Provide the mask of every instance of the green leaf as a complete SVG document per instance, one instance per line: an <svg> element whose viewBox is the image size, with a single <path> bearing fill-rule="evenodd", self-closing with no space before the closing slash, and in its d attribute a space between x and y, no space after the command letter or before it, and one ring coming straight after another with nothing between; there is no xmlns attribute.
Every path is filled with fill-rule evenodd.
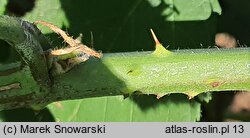
<svg viewBox="0 0 250 138"><path fill-rule="evenodd" d="M151 95L139 95L124 99L124 96L117 96L103 97L84 99L80 100L76 100L53 103L48 106L49 109L54 116L56 121L64 122L75 121L79 122L82 121L92 121L96 122L103 121L130 121L134 122L141 121L147 122L156 121L196 121L200 119L200 104L194 100L188 100L186 96L179 94L175 94L163 97L157 100L156 97Z"/></svg>
<svg viewBox="0 0 250 138"><path fill-rule="evenodd" d="M7 4L7 0L0 0L0 15L2 15L4 13L6 4Z"/></svg>
<svg viewBox="0 0 250 138"><path fill-rule="evenodd" d="M156 7L160 5L162 1L160 0L147 0L152 7Z"/></svg>
<svg viewBox="0 0 250 138"><path fill-rule="evenodd" d="M183 0L164 0L164 4L162 4L166 7L163 11L162 14L165 18L166 20L171 21L184 21L201 20L205 20L209 18L213 12L217 12L217 13L221 14L221 9L217 0L189 0L184 2Z"/></svg>
<svg viewBox="0 0 250 138"><path fill-rule="evenodd" d="M203 102L203 101L207 103L211 100L212 100L212 96L211 92L207 92L205 93L199 94L197 97L199 100Z"/></svg>
<svg viewBox="0 0 250 138"><path fill-rule="evenodd" d="M222 14L222 10L218 0L210 0L211 8L212 6L212 11L218 13L220 16Z"/></svg>
<svg viewBox="0 0 250 138"><path fill-rule="evenodd" d="M61 9L61 4L60 0L36 0L35 6L33 10L25 15L24 18L30 22L33 22L37 20L42 20L53 24L61 28L64 26L68 27L69 25L68 21L62 8ZM42 27L41 29L44 34L52 32L51 30L50 30L46 27Z"/></svg>

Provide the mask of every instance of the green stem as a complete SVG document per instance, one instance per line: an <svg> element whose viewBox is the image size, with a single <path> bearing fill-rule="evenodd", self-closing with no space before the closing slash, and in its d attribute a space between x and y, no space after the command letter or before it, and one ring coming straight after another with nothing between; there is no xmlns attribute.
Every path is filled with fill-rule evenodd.
<svg viewBox="0 0 250 138"><path fill-rule="evenodd" d="M235 49L216 49L182 50L176 51L169 55L162 57L156 56L149 52L120 53L110 54L105 54L101 60L97 59L92 59L76 67L71 71L53 79L56 84L53 88L54 92L60 91L63 95L68 95L68 93L75 93L77 96L73 98L82 98L109 95L130 94L134 92L140 92L144 94L155 94L160 97L167 94L174 93L182 93L186 94L191 98L203 92L215 91L238 90L250 90L250 48L239 48Z"/></svg>
<svg viewBox="0 0 250 138"><path fill-rule="evenodd" d="M14 17L4 16L0 16L0 39L2 39L9 43L18 53L21 57L23 62L25 62L28 67L29 65L32 75L37 83L37 84L41 86L42 91L46 93L50 91L50 80L48 72L47 63L47 62L43 53L42 45L43 46L49 46L49 43L48 43L43 35L37 27L31 23L22 20Z"/></svg>

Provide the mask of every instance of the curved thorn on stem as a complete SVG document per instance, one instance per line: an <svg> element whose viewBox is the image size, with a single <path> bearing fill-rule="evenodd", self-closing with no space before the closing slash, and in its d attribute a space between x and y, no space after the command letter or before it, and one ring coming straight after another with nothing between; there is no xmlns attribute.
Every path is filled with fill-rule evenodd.
<svg viewBox="0 0 250 138"><path fill-rule="evenodd" d="M156 47L159 43L160 45L160 43L153 30L154 29L150 29L152 36L156 44Z"/></svg>

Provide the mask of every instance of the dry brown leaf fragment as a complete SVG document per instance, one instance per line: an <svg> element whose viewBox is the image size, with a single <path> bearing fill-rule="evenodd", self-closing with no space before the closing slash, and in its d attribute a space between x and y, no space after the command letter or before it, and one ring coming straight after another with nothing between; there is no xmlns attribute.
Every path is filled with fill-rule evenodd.
<svg viewBox="0 0 250 138"><path fill-rule="evenodd" d="M66 34L67 33L56 26L50 23L40 20L37 21L35 21L34 24L41 24L49 28L53 31L59 35L63 38L65 42L69 44L69 47L68 48L76 47L80 47L82 48L78 48L78 52L79 50L84 53L85 53L90 56L95 56L93 57L101 58L102 56L102 54L90 48L85 45L82 44L78 39L74 39ZM62 52L63 49L59 49L58 51L59 53ZM56 51L55 49L54 52ZM66 47L65 49L67 49Z"/></svg>
<svg viewBox="0 0 250 138"><path fill-rule="evenodd" d="M43 21L39 20L33 23L36 24L34 25L39 24L46 26L54 32L61 36L68 45L68 46L63 48L51 50L50 49L46 56L48 60L48 64L50 71L52 75L57 75L65 73L72 69L74 66L85 61L89 59L90 56L101 58L102 56L102 54L96 51L81 43L81 35L79 36L80 38L74 39L67 34L67 33L56 26L50 23Z"/></svg>

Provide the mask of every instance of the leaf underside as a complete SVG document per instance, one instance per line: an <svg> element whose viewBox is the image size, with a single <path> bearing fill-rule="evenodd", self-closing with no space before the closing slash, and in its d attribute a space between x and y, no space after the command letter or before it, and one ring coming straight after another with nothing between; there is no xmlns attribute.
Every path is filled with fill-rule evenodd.
<svg viewBox="0 0 250 138"><path fill-rule="evenodd" d="M54 116L56 121L63 122L69 122L73 121L80 122L84 121L105 122L113 121L118 122L141 122L164 121L198 121L200 117L200 103L194 100L190 100L184 95L178 94L174 94L169 96L166 96L158 100L155 96L151 95L147 95L133 96L129 98L124 99L124 96L115 96L85 99L60 102L53 103L48 106L49 109Z"/></svg>

